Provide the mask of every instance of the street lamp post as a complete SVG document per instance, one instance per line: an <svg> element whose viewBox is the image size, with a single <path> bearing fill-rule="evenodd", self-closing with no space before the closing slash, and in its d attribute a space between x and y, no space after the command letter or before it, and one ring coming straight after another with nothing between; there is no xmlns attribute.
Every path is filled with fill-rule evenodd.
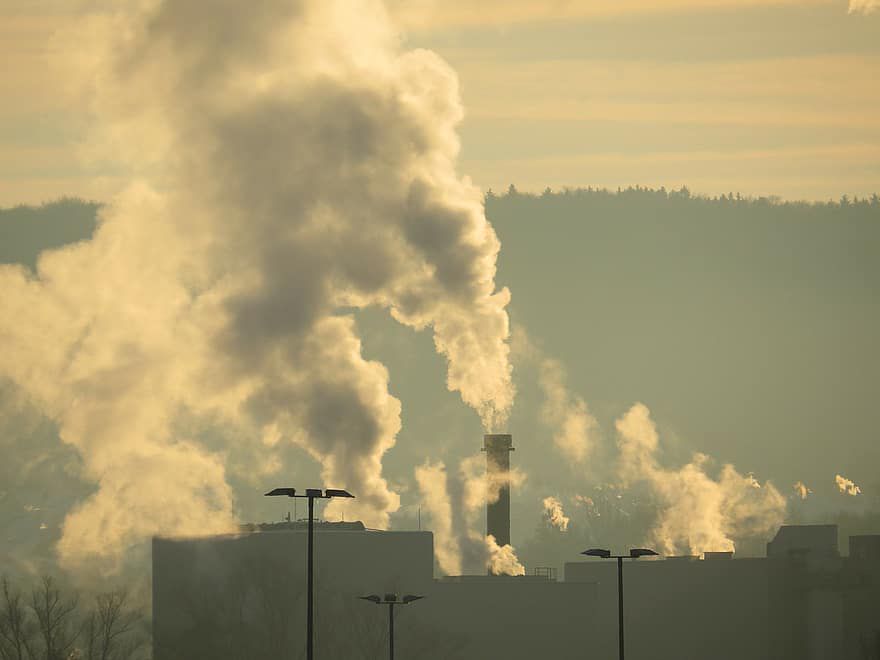
<svg viewBox="0 0 880 660"><path fill-rule="evenodd" d="M617 560L618 574L618 598L619 650L619 660L624 660L624 600L623 577L623 561L625 558L636 559L643 556L656 556L658 553L651 549L639 548L631 549L629 555L612 555L610 551L606 549L593 548L582 552L583 555Z"/></svg>
<svg viewBox="0 0 880 660"><path fill-rule="evenodd" d="M399 601L397 594L385 594L383 598L377 595L362 596L358 598L380 605L388 605L389 609L389 659L394 660L394 605L407 605L425 597L417 595L406 595Z"/></svg>
<svg viewBox="0 0 880 660"><path fill-rule="evenodd" d="M293 498L306 498L308 502L308 512L307 589L308 593L307 600L307 660L314 660L314 621L313 614L314 570L314 499L328 499L336 497L353 498L354 496L345 490L335 489L328 489L324 492L320 489L306 489L305 494L297 494L295 488L286 487L282 488L275 488L264 496L285 496Z"/></svg>

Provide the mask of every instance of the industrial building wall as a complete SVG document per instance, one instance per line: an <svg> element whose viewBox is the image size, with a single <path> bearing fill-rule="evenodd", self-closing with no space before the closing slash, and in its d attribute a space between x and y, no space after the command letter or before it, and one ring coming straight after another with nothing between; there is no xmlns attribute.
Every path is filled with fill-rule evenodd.
<svg viewBox="0 0 880 660"><path fill-rule="evenodd" d="M875 551L871 554L858 554L856 558L849 561L840 580L842 588L844 628L843 641L844 653L840 656L845 660L880 660L880 537L874 537ZM850 543L851 553L854 546L852 537Z"/></svg>
<svg viewBox="0 0 880 660"><path fill-rule="evenodd" d="M448 642L448 660L542 660L549 657L555 660L575 660L610 657L597 652L595 641L600 632L596 629L598 608L595 584L569 584L530 577L466 576L460 579L438 580L426 593L426 598L401 611L397 625L400 642L412 653L399 657L424 658L425 643L420 637L423 627L432 623Z"/></svg>
<svg viewBox="0 0 880 660"><path fill-rule="evenodd" d="M589 657L598 637L596 585L560 583L537 577L470 576L434 581L431 533L326 532L317 534L316 647L319 657L352 660L374 660L387 654L387 609L356 598L371 593L420 594L426 598L396 610L398 657L425 660L532 660L549 654L559 660ZM305 533L273 532L189 540L155 539L153 544L154 614L154 660L297 658L304 647L305 595Z"/></svg>
<svg viewBox="0 0 880 660"><path fill-rule="evenodd" d="M305 643L306 533L298 531L275 531L234 536L184 540L174 539L153 539L153 615L155 660L205 658L266 658L291 657ZM359 532L333 531L316 533L316 640L325 652L323 657L370 658L384 643L385 620L378 608L356 598L360 595L389 592L418 593L430 587L433 576L433 542L431 532Z"/></svg>
<svg viewBox="0 0 880 660"><path fill-rule="evenodd" d="M676 560L624 561L625 622L627 657L657 660L768 660L768 601L767 562L760 559L700 560ZM592 560L565 564L565 583L598 582L597 595L600 605L597 616L598 635L595 641L595 657L615 657L617 646L617 565L615 561Z"/></svg>

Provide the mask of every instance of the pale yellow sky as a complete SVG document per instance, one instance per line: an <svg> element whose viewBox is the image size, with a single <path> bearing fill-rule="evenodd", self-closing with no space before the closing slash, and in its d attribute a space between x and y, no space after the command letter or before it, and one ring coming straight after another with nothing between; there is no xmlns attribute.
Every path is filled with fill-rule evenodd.
<svg viewBox="0 0 880 660"><path fill-rule="evenodd" d="M483 188L501 189L512 183L523 189L569 186L685 185L700 193L734 192L811 199L868 194L880 190L880 12L871 0L849 3L845 0L669 0L561 1L488 0L481 2L418 0L392 0L391 9L404 27L406 46L431 48L449 61L459 74L466 113L461 130L463 147L460 170ZM120 167L83 159L89 117L84 107L60 91L65 87L57 63L72 56L51 39L77 3L59 0L0 0L0 206L37 202L68 194L106 200L126 179Z"/></svg>

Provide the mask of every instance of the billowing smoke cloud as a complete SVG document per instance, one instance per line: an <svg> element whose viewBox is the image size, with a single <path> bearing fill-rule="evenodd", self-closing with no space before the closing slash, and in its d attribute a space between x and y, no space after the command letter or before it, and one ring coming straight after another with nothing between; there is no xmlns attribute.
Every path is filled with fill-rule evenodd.
<svg viewBox="0 0 880 660"><path fill-rule="evenodd" d="M668 469L660 466L657 460L659 437L647 407L638 403L616 422L620 455L619 471L624 484L645 483L652 491L659 507L659 518L649 540L664 554L699 554L706 551L731 551L735 549L734 538L747 535L768 534L783 522L786 508L785 498L768 482L762 486L752 475L741 476L731 465L723 465L717 480L707 474L708 457L697 453L690 463L678 469Z"/></svg>
<svg viewBox="0 0 880 660"><path fill-rule="evenodd" d="M42 256L35 279L21 268L0 268L0 374L13 380L58 424L62 440L77 449L96 492L67 517L59 550L68 565L96 555L113 564L128 546L156 533L202 533L228 530L236 522L225 457L251 448L207 445L203 433L183 434L176 422L181 413L267 441L253 445L255 469L274 470L281 464L269 454L285 444L297 444L320 463L326 486L349 488L358 497L345 508L371 526L383 526L400 501L382 475L381 462L400 428L400 404L388 391L388 375L383 365L365 359L349 309L380 305L408 327L432 329L436 348L448 360L448 385L491 426L505 417L513 401L508 343L507 290L495 291L497 237L483 215L480 191L454 173L459 146L455 130L462 116L456 77L447 65L428 51L403 52L379 0L264 0L202 4L149 0L113 15L92 17L69 41L78 49L95 45L75 61L100 127L92 146L132 173L132 184L105 209L93 240Z"/></svg>
<svg viewBox="0 0 880 660"><path fill-rule="evenodd" d="M839 474L835 474L835 481L838 488L839 492L851 496L857 496L862 492L860 487L851 480Z"/></svg>
<svg viewBox="0 0 880 660"><path fill-rule="evenodd" d="M797 481L793 486L794 493L799 499L804 500L811 494L812 494L812 490L807 487L802 481Z"/></svg>
<svg viewBox="0 0 880 660"><path fill-rule="evenodd" d="M535 364L538 370L538 382L544 397L541 407L541 420L554 431L553 439L556 446L567 460L580 464L584 462L595 445L598 423L591 413L582 397L570 391L566 383L567 379L565 369L560 361L546 356L538 346L531 341L526 331L521 327L517 327L514 332L514 349L517 356Z"/></svg>
<svg viewBox="0 0 880 660"><path fill-rule="evenodd" d="M567 531L571 519L565 515L561 501L551 495L543 499L543 514L546 521L553 527L563 532ZM575 496L580 498L583 496Z"/></svg>
<svg viewBox="0 0 880 660"><path fill-rule="evenodd" d="M506 483L512 487L522 484L526 476L520 471L511 469L509 480L492 478L487 474L485 456L477 454L460 460L458 474L448 480L444 463L428 463L416 469L416 478L423 506L430 515L435 539L435 551L440 570L449 575L459 575L466 564L490 568L493 572L514 575L524 572L512 545L499 546L495 538L484 534L481 523L481 515L487 504L498 501L501 487Z"/></svg>
<svg viewBox="0 0 880 660"><path fill-rule="evenodd" d="M880 0L850 0L848 9L849 13L858 13L869 14L879 9L880 9Z"/></svg>
<svg viewBox="0 0 880 660"><path fill-rule="evenodd" d="M518 559L515 553L514 548L510 545L499 546L494 536L488 535L485 539L486 546L488 553L488 567L493 575L525 575L525 569Z"/></svg>

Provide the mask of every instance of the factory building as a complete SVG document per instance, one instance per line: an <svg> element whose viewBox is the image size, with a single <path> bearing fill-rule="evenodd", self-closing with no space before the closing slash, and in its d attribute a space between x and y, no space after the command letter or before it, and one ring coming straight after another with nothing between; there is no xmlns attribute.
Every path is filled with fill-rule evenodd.
<svg viewBox="0 0 880 660"><path fill-rule="evenodd" d="M561 582L549 574L518 576L458 576L434 578L433 537L430 532L389 532L368 530L358 523L318 523L316 535L316 644L324 658L378 658L387 643L387 612L356 597L373 593L419 594L425 598L397 612L398 657L527 660L550 655L555 658L615 658L617 637L617 563L590 558L566 564ZM850 537L850 557L837 555L835 526L784 526L768 545L768 557L739 559L729 553L708 553L703 557L672 557L624 562L627 657L660 659L873 660L880 658L880 536ZM154 658L158 659L295 657L303 642L305 607L305 523L282 523L251 527L240 534L196 539L155 539L153 543Z"/></svg>
<svg viewBox="0 0 880 660"><path fill-rule="evenodd" d="M399 658L485 660L617 658L617 562L591 558L565 564L561 582L551 570L523 576L479 575L436 577L432 532L369 530L358 522L316 523L316 647L320 658L354 660L386 657L387 610L358 598L370 594L416 594L424 598L397 610L395 644ZM659 660L880 660L880 536L851 536L849 557L839 556L837 527L833 525L783 526L768 544L766 558L738 558L731 552L708 552L698 557L660 557L624 561L624 575L627 658ZM239 534L201 538L156 538L153 542L153 616L155 660L300 658L305 638L307 523L291 521L242 527ZM496 434L484 436L488 479L499 495L487 504L486 531L501 544L510 543L510 435Z"/></svg>
<svg viewBox="0 0 880 660"><path fill-rule="evenodd" d="M880 660L880 616L877 609L880 596L880 536L850 537L850 557L839 556L837 525L782 526L767 547L767 557L737 559L733 553L706 553L701 557L670 557L626 562L624 568L626 603L628 657L794 660ZM598 584L598 599L605 604L617 602L616 563L595 560L565 563L564 581ZM600 657L612 657L617 643L614 611L601 610L600 636L592 641Z"/></svg>
<svg viewBox="0 0 880 660"><path fill-rule="evenodd" d="M400 658L536 658L542 649L562 660L580 658L595 634L588 623L596 619L596 584L566 584L543 576L468 576L434 579L432 534L428 532L391 532L368 530L358 523L317 523L316 528L316 644L322 658L385 658L387 612L357 598L369 594L416 594L426 597L411 606L398 608L397 649ZM155 660L296 657L304 640L306 531L304 522L253 527L236 535L194 539L153 539L153 615Z"/></svg>
<svg viewBox="0 0 880 660"><path fill-rule="evenodd" d="M766 658L769 635L769 608L767 600L768 564L762 559L675 557L677 558L626 560L623 566L626 614L627 656L633 658L655 658L657 649L668 650L663 657L723 660ZM564 565L564 580L568 583L592 583L597 585L599 600L607 605L597 614L600 618L599 633L592 643L597 657L614 658L617 651L617 562L594 559L587 559Z"/></svg>

